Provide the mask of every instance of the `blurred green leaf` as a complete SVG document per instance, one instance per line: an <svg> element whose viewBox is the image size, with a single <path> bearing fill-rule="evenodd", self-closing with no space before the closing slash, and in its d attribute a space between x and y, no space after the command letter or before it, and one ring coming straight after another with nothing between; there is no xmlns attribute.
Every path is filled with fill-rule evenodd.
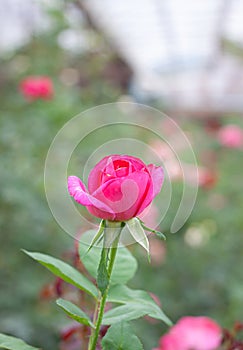
<svg viewBox="0 0 243 350"><path fill-rule="evenodd" d="M102 348L105 350L143 350L143 348L142 344L138 338L132 331L130 324L125 322L119 322L121 323L117 323L110 327L106 334L102 340Z"/></svg>
<svg viewBox="0 0 243 350"><path fill-rule="evenodd" d="M141 303L132 302L121 306L119 306L110 310L105 313L103 319L102 324L107 325L109 325L117 323L121 321L128 321L136 319L142 317L146 315L150 312L150 308L146 305L141 304Z"/></svg>
<svg viewBox="0 0 243 350"><path fill-rule="evenodd" d="M128 305L130 304L137 304L141 306L143 311L149 316L156 319L159 319L164 322L171 327L172 323L170 320L155 302L152 298L146 291L140 290L133 290L126 286L122 285L115 285L110 288L107 300L110 302L124 304Z"/></svg>
<svg viewBox="0 0 243 350"><path fill-rule="evenodd" d="M77 306L71 302L63 299L61 298L60 298L56 300L57 305L61 307L71 318L82 324L95 328L94 324L93 324L88 316Z"/></svg>
<svg viewBox="0 0 243 350"><path fill-rule="evenodd" d="M27 344L22 340L21 339L10 336L0 333L0 348L1 348L9 350L38 350L38 348L34 347L31 346Z"/></svg>
<svg viewBox="0 0 243 350"><path fill-rule="evenodd" d="M55 275L62 279L66 282L71 284L84 291L96 298L97 298L98 294L97 289L94 284L90 281L78 271L74 268L66 263L60 260L45 254L33 252L29 252L25 250L23 250L26 254L32 258L37 261L48 269Z"/></svg>
<svg viewBox="0 0 243 350"><path fill-rule="evenodd" d="M142 290L135 290L131 289L126 286L122 285L117 285L110 288L107 300L110 302L121 304L125 304L124 307L121 306L109 311L105 315L107 322L107 318L114 323L113 319L119 311L122 313L127 312L127 319L126 315L122 316L127 321L147 315L154 318L161 320L169 326L173 325L171 321L160 308L151 297L148 293Z"/></svg>
<svg viewBox="0 0 243 350"><path fill-rule="evenodd" d="M121 284L125 283L133 277L136 271L137 267L137 261L129 251L126 247L119 247L117 253L115 262L111 277L111 284L121 283ZM102 249L101 244L98 247L94 246L91 251L86 254L87 250L87 246L89 246L96 232L91 230L84 233L81 237L79 246L79 250L80 258L85 267L91 275L95 278L97 278L97 271L100 259L101 249Z"/></svg>

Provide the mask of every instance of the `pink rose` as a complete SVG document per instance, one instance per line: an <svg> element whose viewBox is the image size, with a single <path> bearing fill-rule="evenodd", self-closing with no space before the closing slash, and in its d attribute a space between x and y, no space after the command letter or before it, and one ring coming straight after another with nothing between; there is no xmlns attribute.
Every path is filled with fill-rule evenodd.
<svg viewBox="0 0 243 350"><path fill-rule="evenodd" d="M137 216L149 205L156 195L160 192L163 181L163 169L152 164L147 166L139 159L132 156L124 155L111 155L102 159L91 171L88 178L88 192L85 186L79 178L71 175L68 179L68 188L70 195L74 197L75 201L87 207L88 211L95 216L104 219L115 221L125 221Z"/></svg>
<svg viewBox="0 0 243 350"><path fill-rule="evenodd" d="M160 342L159 350L215 350L220 346L221 342L222 335L222 331L220 327L216 322L211 319L207 317L196 317L188 316L180 319L177 324L173 326L167 334L161 337Z"/></svg>
<svg viewBox="0 0 243 350"><path fill-rule="evenodd" d="M242 146L243 146L243 130L236 125L229 125L222 127L219 131L218 136L219 142L224 146L231 148L238 148Z"/></svg>
<svg viewBox="0 0 243 350"><path fill-rule="evenodd" d="M20 90L23 95L27 100L44 99L48 99L52 97L53 95L53 86L52 82L50 78L45 76L30 76L20 82Z"/></svg>

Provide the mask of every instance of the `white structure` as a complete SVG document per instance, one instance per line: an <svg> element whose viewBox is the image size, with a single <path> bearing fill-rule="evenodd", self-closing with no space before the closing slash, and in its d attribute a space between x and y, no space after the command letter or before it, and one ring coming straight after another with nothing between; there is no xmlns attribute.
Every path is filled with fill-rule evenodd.
<svg viewBox="0 0 243 350"><path fill-rule="evenodd" d="M218 111L243 111L243 66L241 60L230 54L223 55L220 44L223 37L243 47L243 0L237 0L101 0L80 0L92 18L95 24L107 37L132 69L134 73L134 79L131 89L138 98L158 97L162 99L169 108L191 110L206 109ZM0 2L0 15L1 25L0 50L7 50L25 43L34 31L48 27L48 22L41 8L42 4L60 6L59 0L7 0ZM82 29L75 25L75 37L68 31L61 34L59 39L64 48L87 46ZM78 21L74 14L72 22Z"/></svg>
<svg viewBox="0 0 243 350"><path fill-rule="evenodd" d="M199 109L219 112L224 111L243 111L243 66L240 60L230 55L222 55L220 44L223 38L230 39L243 47L243 0L135 0L131 1L117 0L83 0L86 8L96 24L107 36L133 70L135 75L133 86L134 94L141 98L156 96L163 99L168 108L190 110L194 111Z"/></svg>
<svg viewBox="0 0 243 350"><path fill-rule="evenodd" d="M46 28L48 24L47 18L43 14L41 6L37 1L31 0L2 0L0 3L0 25L1 29L0 40L0 52L2 53L7 52L19 47L24 44L27 43L31 35L37 31Z"/></svg>

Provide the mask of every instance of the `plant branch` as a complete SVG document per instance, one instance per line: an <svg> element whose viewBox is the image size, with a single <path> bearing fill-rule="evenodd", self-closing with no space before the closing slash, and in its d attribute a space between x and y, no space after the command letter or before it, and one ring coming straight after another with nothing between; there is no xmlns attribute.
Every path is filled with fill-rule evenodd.
<svg viewBox="0 0 243 350"><path fill-rule="evenodd" d="M92 331L89 344L88 350L95 350L99 335L101 324L102 326L102 321L105 309L106 301L108 294L111 276L114 265L120 234L123 227L121 223L120 222L118 227L118 223L116 223L108 222L107 226L108 230L109 228L117 230L117 235L115 239L114 239L112 243L111 248L107 247L105 247L107 230L105 228L104 241L104 245L103 249L105 249L108 255L108 259L106 260L109 260L107 269L108 279L108 284L106 289L97 302L96 307L95 316L94 314L95 329Z"/></svg>

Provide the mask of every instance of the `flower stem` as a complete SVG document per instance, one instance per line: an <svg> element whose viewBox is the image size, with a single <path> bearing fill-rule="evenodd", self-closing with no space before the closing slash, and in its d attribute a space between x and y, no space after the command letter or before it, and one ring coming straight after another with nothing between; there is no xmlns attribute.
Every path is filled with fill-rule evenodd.
<svg viewBox="0 0 243 350"><path fill-rule="evenodd" d="M107 247L102 248L107 250L107 255L110 251L109 261L107 269L108 276L109 282L107 287L105 291L102 296L101 296L97 302L96 308L97 312L97 318L98 319L94 320L95 324L95 328L91 334L89 344L88 350L95 350L96 348L97 343L104 313L106 303L106 299L107 299L111 276L114 265L120 233L121 233L122 227L121 222L118 228L117 224L119 223L114 223L113 226L111 221L108 227L114 229L114 228L118 231L116 237L112 243L111 248ZM105 238L104 236L104 240L105 242ZM95 317L96 319L96 314Z"/></svg>

